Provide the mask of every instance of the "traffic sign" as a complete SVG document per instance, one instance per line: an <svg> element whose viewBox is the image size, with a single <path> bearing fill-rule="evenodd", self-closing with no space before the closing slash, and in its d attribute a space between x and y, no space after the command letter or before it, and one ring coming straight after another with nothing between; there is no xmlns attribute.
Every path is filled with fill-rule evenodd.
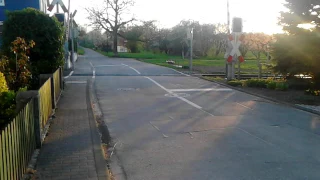
<svg viewBox="0 0 320 180"><path fill-rule="evenodd" d="M65 6L62 0L53 0L50 5L49 4L48 11L50 11L51 12L55 5L60 5L64 12L67 13L68 11L68 10Z"/></svg>
<svg viewBox="0 0 320 180"><path fill-rule="evenodd" d="M244 62L244 59L239 49L243 40L243 35L240 33L231 33L233 34L229 35L229 40L230 42L227 51L225 55L225 58L227 58L227 62L231 63L234 59L233 57L236 55L237 56L240 63Z"/></svg>

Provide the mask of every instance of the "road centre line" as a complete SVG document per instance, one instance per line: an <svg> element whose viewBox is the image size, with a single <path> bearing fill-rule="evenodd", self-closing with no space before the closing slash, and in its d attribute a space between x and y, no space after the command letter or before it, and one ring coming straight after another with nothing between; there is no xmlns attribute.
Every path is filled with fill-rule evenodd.
<svg viewBox="0 0 320 180"><path fill-rule="evenodd" d="M206 88L204 89L169 89L170 91L175 92L188 92L203 91L203 92L210 91L233 91L232 89L226 88Z"/></svg>
<svg viewBox="0 0 320 180"><path fill-rule="evenodd" d="M91 67L94 68L93 64L92 63L91 61L90 63Z"/></svg>
<svg viewBox="0 0 320 180"><path fill-rule="evenodd" d="M235 103L243 107L248 109L253 110L253 109L240 103L237 102Z"/></svg>
<svg viewBox="0 0 320 180"><path fill-rule="evenodd" d="M132 67L128 65L122 63L122 65L126 66L133 70L139 74L141 74L139 71Z"/></svg>
<svg viewBox="0 0 320 180"><path fill-rule="evenodd" d="M170 136L168 136L161 132L161 131L157 126L152 123L151 122L150 120L149 122L151 125L152 126L158 131L161 133L164 138L168 138Z"/></svg>
<svg viewBox="0 0 320 180"><path fill-rule="evenodd" d="M182 97L176 97L179 99L198 109L202 109L202 107ZM161 88L167 92L171 94L173 94L173 92L168 89L167 89L163 86L154 80L149 77L144 77L148 79Z"/></svg>

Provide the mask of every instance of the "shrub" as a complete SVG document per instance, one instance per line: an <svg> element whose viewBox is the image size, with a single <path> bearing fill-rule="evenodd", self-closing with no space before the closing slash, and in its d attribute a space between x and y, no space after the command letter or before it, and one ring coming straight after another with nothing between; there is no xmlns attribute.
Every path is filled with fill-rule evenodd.
<svg viewBox="0 0 320 180"><path fill-rule="evenodd" d="M228 81L227 84L231 86L237 87L238 86L242 86L242 82L241 81L233 80L232 81Z"/></svg>
<svg viewBox="0 0 320 180"><path fill-rule="evenodd" d="M269 80L261 79L248 79L250 80L246 80L244 83L244 86L251 87L266 88L267 86L267 82L268 84Z"/></svg>
<svg viewBox="0 0 320 180"><path fill-rule="evenodd" d="M13 119L15 115L15 111L16 105L15 99L16 95L14 91L9 91L5 92L2 92L0 95L0 127L7 123Z"/></svg>
<svg viewBox="0 0 320 180"><path fill-rule="evenodd" d="M85 53L84 49L82 48L78 48L77 54L78 53L80 55L84 55Z"/></svg>
<svg viewBox="0 0 320 180"><path fill-rule="evenodd" d="M184 66L186 65L182 66L182 69L190 69L189 66Z"/></svg>
<svg viewBox="0 0 320 180"><path fill-rule="evenodd" d="M31 74L29 64L29 59L27 55L26 56L27 51L31 49L34 45L33 41L28 42L30 43L25 42L25 40L19 37L17 39L12 42L12 46L10 48L12 52L16 55L14 58L8 59L8 57L4 56L1 57L0 66L0 71L4 73L7 82L10 89L17 91L20 87L24 87L29 85L31 78Z"/></svg>
<svg viewBox="0 0 320 180"><path fill-rule="evenodd" d="M2 75L4 74L0 72L0 94L4 92L7 92L8 90L7 83L4 75Z"/></svg>
<svg viewBox="0 0 320 180"><path fill-rule="evenodd" d="M14 55L9 48L12 42L18 37L24 38L27 42L33 40L37 45L31 50L29 54L30 58L31 69L33 76L33 80L37 83L40 81L37 78L39 74L52 73L59 67L63 65L64 52L63 48L64 40L64 30L60 22L54 17L50 17L44 13L38 10L31 8L26 8L26 9L15 11L5 13L8 19L3 22L3 31L2 35L3 39L2 49L5 54L10 57L14 57Z"/></svg>
<svg viewBox="0 0 320 180"><path fill-rule="evenodd" d="M288 90L289 86L288 85L285 81L280 81L276 82L276 90L284 91Z"/></svg>
<svg viewBox="0 0 320 180"><path fill-rule="evenodd" d="M271 49L273 60L275 64L274 70L279 73L285 76L290 76L292 77L297 74L309 74L313 76L315 82L320 82L319 66L320 64L318 52L320 45L319 36L318 31L299 31L299 33L294 33L289 35L283 34L275 36L277 40L276 42L272 44Z"/></svg>
<svg viewBox="0 0 320 180"><path fill-rule="evenodd" d="M267 83L267 87L268 89L272 89L272 90L276 89L276 87L277 83L275 81L271 81Z"/></svg>
<svg viewBox="0 0 320 180"><path fill-rule="evenodd" d="M305 91L305 94L315 96L319 96L320 94L320 90L317 90L309 89Z"/></svg>
<svg viewBox="0 0 320 180"><path fill-rule="evenodd" d="M309 89L310 88L312 89L314 85L313 84L311 80L311 79L295 78L290 78L292 79L288 79L287 82L290 87L290 89L303 90Z"/></svg>

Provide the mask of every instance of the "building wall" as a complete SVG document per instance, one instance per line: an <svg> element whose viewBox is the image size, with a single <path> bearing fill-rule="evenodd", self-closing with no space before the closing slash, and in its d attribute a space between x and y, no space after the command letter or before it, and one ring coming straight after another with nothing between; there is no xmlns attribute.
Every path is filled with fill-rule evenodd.
<svg viewBox="0 0 320 180"><path fill-rule="evenodd" d="M0 21L4 21L6 19L5 15L5 11L7 10L11 11L16 10L20 10L25 8L30 7L41 10L41 11L46 12L46 0L0 0Z"/></svg>

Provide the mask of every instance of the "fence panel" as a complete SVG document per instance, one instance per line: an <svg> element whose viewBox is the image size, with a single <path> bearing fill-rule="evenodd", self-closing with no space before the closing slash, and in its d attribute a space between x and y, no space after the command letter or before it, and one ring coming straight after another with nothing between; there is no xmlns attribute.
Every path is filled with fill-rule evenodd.
<svg viewBox="0 0 320 180"><path fill-rule="evenodd" d="M2 130L0 130L0 180L16 180L21 179L23 175L26 171L28 163L33 153L36 148L35 135L35 129L33 116L34 108L33 100L31 100L6 127Z"/></svg>
<svg viewBox="0 0 320 180"><path fill-rule="evenodd" d="M52 114L52 99L51 88L51 84L52 78L49 78L42 86L39 90L40 106L40 126L41 130L43 130L49 119L49 118Z"/></svg>
<svg viewBox="0 0 320 180"><path fill-rule="evenodd" d="M53 75L54 86L55 102L57 103L59 97L61 92L61 80L60 75L61 77L61 72L60 67Z"/></svg>

